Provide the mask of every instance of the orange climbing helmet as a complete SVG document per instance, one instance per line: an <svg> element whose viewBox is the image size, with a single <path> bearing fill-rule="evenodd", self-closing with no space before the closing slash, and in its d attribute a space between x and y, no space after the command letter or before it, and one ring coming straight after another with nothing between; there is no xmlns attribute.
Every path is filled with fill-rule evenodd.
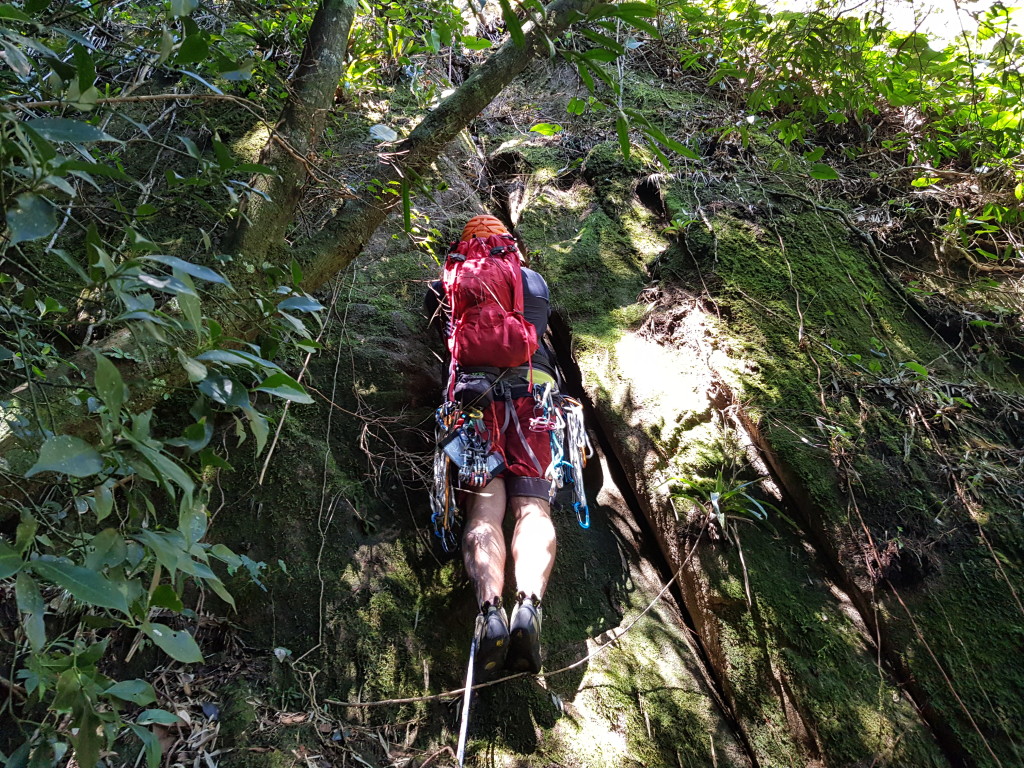
<svg viewBox="0 0 1024 768"><path fill-rule="evenodd" d="M509 233L507 227L497 218L491 215L479 215L470 219L466 224L461 235L460 240L465 241L475 237L486 238L492 235L501 235Z"/></svg>

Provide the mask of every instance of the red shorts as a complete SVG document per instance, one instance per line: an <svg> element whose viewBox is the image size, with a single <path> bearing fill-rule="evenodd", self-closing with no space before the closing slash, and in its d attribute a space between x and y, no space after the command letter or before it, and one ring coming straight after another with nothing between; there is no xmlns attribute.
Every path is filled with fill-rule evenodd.
<svg viewBox="0 0 1024 768"><path fill-rule="evenodd" d="M495 399L484 411L484 422L493 450L501 453L507 468L499 475L506 479L506 492L508 496L530 496L548 500L552 482L543 476L551 461L550 431L531 431L530 421L539 414L535 409L534 397L522 397L511 400L519 425L518 429L510 411L506 420L506 405L508 401Z"/></svg>

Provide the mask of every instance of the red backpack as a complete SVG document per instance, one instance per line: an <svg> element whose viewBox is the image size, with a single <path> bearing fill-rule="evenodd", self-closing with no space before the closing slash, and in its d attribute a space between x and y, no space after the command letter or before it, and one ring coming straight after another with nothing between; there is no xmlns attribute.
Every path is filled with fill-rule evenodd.
<svg viewBox="0 0 1024 768"><path fill-rule="evenodd" d="M515 239L509 234L492 234L486 238L472 237L457 243L446 259L442 280L450 311L451 332L448 342L453 374L456 366L508 368L527 364L538 347L536 330L523 314L524 307L522 275Z"/></svg>

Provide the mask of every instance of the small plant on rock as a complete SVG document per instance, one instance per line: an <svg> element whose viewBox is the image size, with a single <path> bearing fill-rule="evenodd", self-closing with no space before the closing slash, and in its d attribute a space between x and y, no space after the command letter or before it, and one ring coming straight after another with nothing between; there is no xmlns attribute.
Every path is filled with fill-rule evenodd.
<svg viewBox="0 0 1024 768"><path fill-rule="evenodd" d="M673 498L683 500L698 508L705 510L727 541L735 541L735 529L730 523L738 520L755 521L765 521L768 516L768 510L778 511L771 503L756 499L747 489L758 483L759 479L738 483L735 476L720 468L714 477L695 481L682 477L673 478L672 483L676 486L672 494Z"/></svg>

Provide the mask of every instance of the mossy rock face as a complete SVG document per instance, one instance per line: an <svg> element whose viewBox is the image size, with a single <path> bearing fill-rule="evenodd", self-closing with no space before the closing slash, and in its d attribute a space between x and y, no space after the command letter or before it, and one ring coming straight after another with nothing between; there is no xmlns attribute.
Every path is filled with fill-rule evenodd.
<svg viewBox="0 0 1024 768"><path fill-rule="evenodd" d="M882 652L917 701L930 708L928 717L951 755L971 754L981 763L1019 759L1004 713L1021 711L1022 672L1009 661L1020 606L1014 596L1012 571L999 573L998 563L1020 563L1021 517L1006 512L1009 498L991 474L988 490L950 492L951 455L971 455L979 439L993 451L1020 442L1019 429L1004 420L995 404L1018 401L1020 384L997 373L981 381L922 320L921 309L884 279L881 268L835 218L830 226L819 211L785 211L761 206L764 216L751 220L724 212L711 220L713 232L697 231L687 237L689 250L704 269L713 270L716 301L729 312L730 326L747 339L758 373L743 382L750 408L761 417L762 435L788 485L805 497L802 522L862 611L879 613L884 631L894 633ZM993 663L998 654L1007 673L992 686L971 673L968 664ZM944 407L971 410L972 428L967 434L941 415ZM991 726L975 728L978 712L990 712ZM952 485L966 488L971 471L962 470ZM957 391L971 399L971 405L955 400Z"/></svg>
<svg viewBox="0 0 1024 768"><path fill-rule="evenodd" d="M744 392L745 404L767 426L758 437L797 466L808 496L827 509L840 510L836 470L801 443L801 412L813 412L819 394L802 336L818 332L838 350L863 357L884 337L885 354L899 360L936 359L942 344L904 312L886 309L902 302L840 222L770 201L723 203L703 227L691 224L682 247L670 247L657 232L654 212L641 204L636 191L650 172L638 159L624 164L613 143L591 149L571 197L551 184L541 190L524 212L521 229L532 233L539 261L574 333L574 346L589 394L670 560L680 563L695 530L678 524L665 495L671 476L711 479L736 456L735 434L716 414L723 392ZM856 763L878 759L884 764L945 764L945 755L888 670L879 669L869 634L849 601L837 601L829 557L803 542L806 533L776 521L769 526L743 527L741 548L721 542L689 561L684 595L726 697L754 755L768 764ZM586 226L618 235L614 254L597 246L574 248ZM718 304L720 317L706 316L685 289L700 286L700 274ZM700 197L681 185L661 190L668 215ZM656 298L648 307L634 304L651 263L667 281L648 294ZM838 412L850 429L859 422L852 403ZM575 221L563 212L582 209L588 213ZM883 472L875 480L882 488L892 477ZM837 536L831 543L839 549L850 546ZM801 312L794 311L795 295L802 295ZM860 312L839 311L852 305Z"/></svg>

